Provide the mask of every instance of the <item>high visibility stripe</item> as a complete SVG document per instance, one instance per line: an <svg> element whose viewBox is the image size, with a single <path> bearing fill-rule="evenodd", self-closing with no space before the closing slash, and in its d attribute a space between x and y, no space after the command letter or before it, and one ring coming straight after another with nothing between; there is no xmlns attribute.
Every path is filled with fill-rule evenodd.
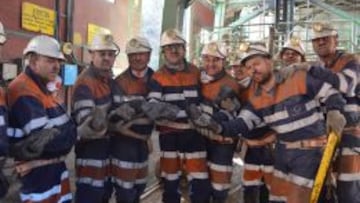
<svg viewBox="0 0 360 203"><path fill-rule="evenodd" d="M149 98L153 98L160 99L162 98L162 93L160 92L150 92L148 96Z"/></svg>
<svg viewBox="0 0 360 203"><path fill-rule="evenodd" d="M313 114L307 117L297 120L293 122L290 122L286 124L275 126L273 126L277 133L286 133L294 131L311 125L315 123L316 121L323 120L323 115L322 113L314 112Z"/></svg>
<svg viewBox="0 0 360 203"><path fill-rule="evenodd" d="M210 162L211 163L208 163L210 169L215 171L224 172L230 172L230 174L233 170L233 166L231 165L232 166L226 165L221 165Z"/></svg>
<svg viewBox="0 0 360 203"><path fill-rule="evenodd" d="M88 166L93 167L102 168L108 165L109 165L110 161L108 160L103 160L87 159L81 159L77 158L76 161L76 165L79 166Z"/></svg>
<svg viewBox="0 0 360 203"><path fill-rule="evenodd" d="M343 74L339 73L335 74L338 76L339 82L339 89L340 91L346 93L344 92L349 92L348 89L348 81L347 81L345 76Z"/></svg>
<svg viewBox="0 0 360 203"><path fill-rule="evenodd" d="M206 158L206 152L202 151L199 152L187 153L184 154L184 158L187 159L197 159Z"/></svg>
<svg viewBox="0 0 360 203"><path fill-rule="evenodd" d="M54 127L55 126L60 126L66 124L69 120L69 116L67 114L63 114L59 116L54 118L49 119L47 126L50 128Z"/></svg>
<svg viewBox="0 0 360 203"><path fill-rule="evenodd" d="M145 100L143 96L137 95L126 95L125 97L124 95L124 100L125 102L137 100Z"/></svg>
<svg viewBox="0 0 360 203"><path fill-rule="evenodd" d="M330 84L326 83L324 83L320 89L316 97L319 98L326 97L326 95L328 95L329 90L333 89L332 88Z"/></svg>
<svg viewBox="0 0 360 203"><path fill-rule="evenodd" d="M95 105L94 101L89 99L90 100L82 100L76 101L74 104L74 108L73 106L74 110L75 110L83 108L90 108L95 107Z"/></svg>
<svg viewBox="0 0 360 203"><path fill-rule="evenodd" d="M287 202L287 198L284 196L278 196L271 194L269 194L269 200L272 201L283 202Z"/></svg>
<svg viewBox="0 0 360 203"><path fill-rule="evenodd" d="M4 126L5 124L5 119L3 115L0 115L0 126Z"/></svg>
<svg viewBox="0 0 360 203"><path fill-rule="evenodd" d="M176 173L172 173L172 174L164 172L163 170L161 173L161 177L165 178L166 180L171 181L178 180L181 174L181 172L179 171Z"/></svg>
<svg viewBox="0 0 360 203"><path fill-rule="evenodd" d="M148 166L148 161L142 162L135 162L123 161L118 159L112 158L111 160L111 164L121 168L128 169L139 169L144 168Z"/></svg>
<svg viewBox="0 0 360 203"><path fill-rule="evenodd" d="M135 183L133 182L129 182L122 180L113 177L112 180L112 182L117 184L117 185L126 189L130 189L134 187Z"/></svg>
<svg viewBox="0 0 360 203"><path fill-rule="evenodd" d="M75 117L77 123L81 123L82 120L83 122L83 119L91 113L91 109L84 109L79 111L78 111L77 115Z"/></svg>
<svg viewBox="0 0 360 203"><path fill-rule="evenodd" d="M243 180L243 185L246 186L260 186L265 184L261 179L257 179L255 180Z"/></svg>
<svg viewBox="0 0 360 203"><path fill-rule="evenodd" d="M200 106L200 107L202 111L211 115L213 114L214 110L214 108L212 106L201 103Z"/></svg>
<svg viewBox="0 0 360 203"><path fill-rule="evenodd" d="M344 111L347 112L360 112L360 105L354 104L346 104L344 107Z"/></svg>
<svg viewBox="0 0 360 203"><path fill-rule="evenodd" d="M103 187L104 185L104 180L99 180L88 177L77 177L79 178L75 181L78 183L90 185L94 187Z"/></svg>
<svg viewBox="0 0 360 203"><path fill-rule="evenodd" d="M141 179L146 177L148 173L148 168L146 167L138 169L129 169L117 167L113 165L111 168L111 171L112 175L120 180L130 182L134 182L138 179Z"/></svg>
<svg viewBox="0 0 360 203"><path fill-rule="evenodd" d="M200 95L198 95L198 91L196 90L184 90L183 93L186 98L188 98L192 97L196 98Z"/></svg>
<svg viewBox="0 0 360 203"><path fill-rule="evenodd" d="M207 179L209 177L207 172L189 172L187 176L188 180L199 179Z"/></svg>
<svg viewBox="0 0 360 203"><path fill-rule="evenodd" d="M114 102L119 103L121 103L123 101L122 97L118 95L114 95L113 98Z"/></svg>
<svg viewBox="0 0 360 203"><path fill-rule="evenodd" d="M213 188L216 190L220 191L225 190L226 190L230 189L231 185L232 184L223 184L215 183L211 183Z"/></svg>
<svg viewBox="0 0 360 203"><path fill-rule="evenodd" d="M7 129L7 133L8 137L20 138L24 136L24 131L23 133L22 129L8 127Z"/></svg>
<svg viewBox="0 0 360 203"><path fill-rule="evenodd" d="M40 202L50 198L55 195L59 195L60 196L63 191L68 192L65 196L64 198L72 198L70 191L70 188L66 188L65 184L66 185L67 183L62 182L64 181L68 181L69 175L68 171L64 171L61 175L61 181L60 185L56 185L54 186L50 189L46 191L39 193L32 193L28 194L20 193L20 195L21 201L25 202L26 201L36 202Z"/></svg>
<svg viewBox="0 0 360 203"><path fill-rule="evenodd" d="M357 83L358 85L359 83L359 73L352 69L345 69L344 71L343 69L343 74L347 76L352 79L346 84L350 85L348 84L352 85L346 89L340 89L340 91L345 90L344 93L348 94L347 95L347 96L354 97L356 95L355 91Z"/></svg>
<svg viewBox="0 0 360 203"><path fill-rule="evenodd" d="M278 170L274 168L273 176L274 176L278 178L283 180L287 180L288 179L288 175L284 173L283 172Z"/></svg>
<svg viewBox="0 0 360 203"><path fill-rule="evenodd" d="M267 123L271 123L288 118L290 117L290 116L287 110L282 110L284 111L280 111L268 116L264 116L264 121ZM316 100L314 100L307 102L305 105L306 111L309 111L315 108L320 107L320 103L315 101Z"/></svg>
<svg viewBox="0 0 360 203"><path fill-rule="evenodd" d="M45 117L43 117L32 119L23 127L25 128L23 128L27 135L28 134L33 130L41 127L42 127L46 125L48 121L48 118L44 116Z"/></svg>
<svg viewBox="0 0 360 203"><path fill-rule="evenodd" d="M162 151L160 155L161 157L168 158L177 158L178 157L178 153L176 152Z"/></svg>
<svg viewBox="0 0 360 203"><path fill-rule="evenodd" d="M340 173L337 179L341 181L351 182L356 181L360 181L360 173Z"/></svg>
<svg viewBox="0 0 360 203"><path fill-rule="evenodd" d="M262 122L260 118L252 112L248 110L244 109L246 110L241 110L240 114L239 115L240 118L243 118L243 120L247 126L249 130L254 128Z"/></svg>
<svg viewBox="0 0 360 203"><path fill-rule="evenodd" d="M289 182L291 182L297 185L304 186L309 188L313 188L312 187L314 183L314 180L306 178L293 174L290 173L288 177Z"/></svg>
<svg viewBox="0 0 360 203"><path fill-rule="evenodd" d="M350 148L346 147L343 147L341 150L341 155L355 155L355 156L359 155L360 149L360 147L354 147Z"/></svg>
<svg viewBox="0 0 360 203"><path fill-rule="evenodd" d="M141 179L137 179L135 180L135 184L146 184L147 180L147 178L143 178Z"/></svg>
<svg viewBox="0 0 360 203"><path fill-rule="evenodd" d="M258 165L245 163L244 168L244 169L248 170L261 171L259 170L269 173L273 172L274 168L273 166L262 165Z"/></svg>

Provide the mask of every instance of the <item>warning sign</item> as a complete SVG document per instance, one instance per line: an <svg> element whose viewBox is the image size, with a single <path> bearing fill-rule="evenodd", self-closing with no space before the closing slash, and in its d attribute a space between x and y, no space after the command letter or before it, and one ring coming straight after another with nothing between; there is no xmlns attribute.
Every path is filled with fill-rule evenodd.
<svg viewBox="0 0 360 203"><path fill-rule="evenodd" d="M91 44L92 40L93 40L94 36L100 33L109 34L111 34L111 31L109 29L102 27L99 26L94 24L89 23L88 26L88 34L87 32L88 40L88 44Z"/></svg>
<svg viewBox="0 0 360 203"><path fill-rule="evenodd" d="M44 34L50 35L54 35L55 19L55 11L44 7L38 6L38 5L26 2L23 2L22 7L22 28L30 31L43 33Z"/></svg>

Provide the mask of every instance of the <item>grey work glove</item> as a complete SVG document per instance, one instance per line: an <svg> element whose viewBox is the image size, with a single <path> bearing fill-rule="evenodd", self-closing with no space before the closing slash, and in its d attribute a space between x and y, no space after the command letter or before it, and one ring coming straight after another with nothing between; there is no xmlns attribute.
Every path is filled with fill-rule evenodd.
<svg viewBox="0 0 360 203"><path fill-rule="evenodd" d="M177 116L177 115L180 111L180 108L177 106L169 103L161 102L147 102L142 105L142 109L146 116L150 119L154 121L159 120L175 120Z"/></svg>
<svg viewBox="0 0 360 203"><path fill-rule="evenodd" d="M216 98L215 99L215 103L222 109L226 111L231 113L235 112L239 110L241 106L240 102L238 98L239 94L238 96L230 87L226 86L222 86Z"/></svg>
<svg viewBox="0 0 360 203"><path fill-rule="evenodd" d="M195 128L204 128L210 130L214 133L219 134L222 130L222 129L221 125L216 122L210 115L201 111L196 105L192 104L188 107L187 111L190 119L193 124L194 124ZM210 134L208 133L203 133L206 134Z"/></svg>
<svg viewBox="0 0 360 203"><path fill-rule="evenodd" d="M46 145L51 141L57 136L61 133L60 132L59 130L55 128L51 128L49 129L43 129L32 133L27 137L20 141L10 146L10 155L14 157L15 159L24 160L30 160L35 159L40 157Z"/></svg>
<svg viewBox="0 0 360 203"><path fill-rule="evenodd" d="M297 63L287 66L283 67L277 71L280 77L282 82L291 77L296 71L300 70L304 70L308 71L311 68L312 64L307 62L302 62L304 63Z"/></svg>
<svg viewBox="0 0 360 203"><path fill-rule="evenodd" d="M346 120L343 114L338 110L331 110L327 112L326 117L326 125L327 133L328 133L332 130L340 136L346 124Z"/></svg>
<svg viewBox="0 0 360 203"><path fill-rule="evenodd" d="M132 120L136 115L137 113L135 108L131 107L130 103L123 103L109 114L109 118L112 119L112 117L119 117L121 120L128 121Z"/></svg>
<svg viewBox="0 0 360 203"><path fill-rule="evenodd" d="M107 130L107 126L108 124L105 110L103 110L98 107L94 107L91 112L86 118L80 125L79 124L77 130L78 136L82 139L96 139L103 138Z"/></svg>
<svg viewBox="0 0 360 203"><path fill-rule="evenodd" d="M90 127L96 131L100 131L106 128L107 128L106 111L105 113L102 109L95 107L92 111L91 116L92 118L89 123Z"/></svg>

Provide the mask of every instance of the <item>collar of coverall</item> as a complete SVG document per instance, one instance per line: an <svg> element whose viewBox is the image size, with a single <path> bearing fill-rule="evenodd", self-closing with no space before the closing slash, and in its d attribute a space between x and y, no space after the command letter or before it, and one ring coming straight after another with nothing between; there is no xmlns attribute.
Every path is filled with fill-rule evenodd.
<svg viewBox="0 0 360 203"><path fill-rule="evenodd" d="M189 70L189 65L187 61L184 58L183 61L183 66L184 68L180 70L179 68L179 70L173 66L169 64L165 61L164 67L171 73L174 74L177 72L189 72L190 68Z"/></svg>
<svg viewBox="0 0 360 203"><path fill-rule="evenodd" d="M134 78L143 78L147 75L149 68L148 66L143 69L144 70L136 71L134 70L129 67L129 70L131 74Z"/></svg>
<svg viewBox="0 0 360 203"><path fill-rule="evenodd" d="M43 93L47 94L51 94L51 92L47 89L46 84L32 69L28 66L25 69L25 74L29 76L38 86Z"/></svg>

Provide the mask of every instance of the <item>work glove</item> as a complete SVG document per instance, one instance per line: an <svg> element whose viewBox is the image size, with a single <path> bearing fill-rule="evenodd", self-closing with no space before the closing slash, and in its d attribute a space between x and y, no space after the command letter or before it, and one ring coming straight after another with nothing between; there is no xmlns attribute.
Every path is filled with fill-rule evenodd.
<svg viewBox="0 0 360 203"><path fill-rule="evenodd" d="M107 130L108 124L105 110L102 109L98 107L95 107L86 118L78 127L77 129L78 135L81 139L96 139L103 138Z"/></svg>
<svg viewBox="0 0 360 203"><path fill-rule="evenodd" d="M50 142L57 136L61 133L60 132L59 130L55 128L51 128L49 129L44 129L34 132L32 132L29 136L18 142L10 146L10 155L14 157L15 159L24 160L30 160L35 159L40 157L43 152L46 145Z"/></svg>
<svg viewBox="0 0 360 203"><path fill-rule="evenodd" d="M110 112L109 116L110 120L113 119L115 119L115 117L119 118L115 120L119 120L120 119L126 121L132 120L135 116L136 114L136 110L127 102L122 104L114 110Z"/></svg>
<svg viewBox="0 0 360 203"><path fill-rule="evenodd" d="M346 124L346 120L343 114L338 110L331 110L327 112L326 117L326 129L328 134L332 129L337 135L339 135L340 136Z"/></svg>
<svg viewBox="0 0 360 203"><path fill-rule="evenodd" d="M237 95L230 87L226 86L222 86L217 96L214 101L220 108L226 111L231 113L236 112L240 109L241 105Z"/></svg>
<svg viewBox="0 0 360 203"><path fill-rule="evenodd" d="M221 125L216 122L210 115L201 111L195 104L190 104L187 110L190 119L193 124L194 124L195 128L206 128L204 129L200 130L205 132L205 131L209 130L216 134L219 134L222 130L222 129ZM210 134L210 132L207 132L203 134Z"/></svg>
<svg viewBox="0 0 360 203"><path fill-rule="evenodd" d="M285 81L286 80L292 76L296 71L301 70L309 71L310 70L312 66L319 66L323 65L319 62L304 62L300 63L296 63L288 66L282 67L282 68L278 70L279 77L281 78L281 82Z"/></svg>
<svg viewBox="0 0 360 203"><path fill-rule="evenodd" d="M150 119L154 121L157 120L175 120L177 116L177 115L180 111L180 108L177 106L169 103L161 102L146 102L141 107L146 116Z"/></svg>

